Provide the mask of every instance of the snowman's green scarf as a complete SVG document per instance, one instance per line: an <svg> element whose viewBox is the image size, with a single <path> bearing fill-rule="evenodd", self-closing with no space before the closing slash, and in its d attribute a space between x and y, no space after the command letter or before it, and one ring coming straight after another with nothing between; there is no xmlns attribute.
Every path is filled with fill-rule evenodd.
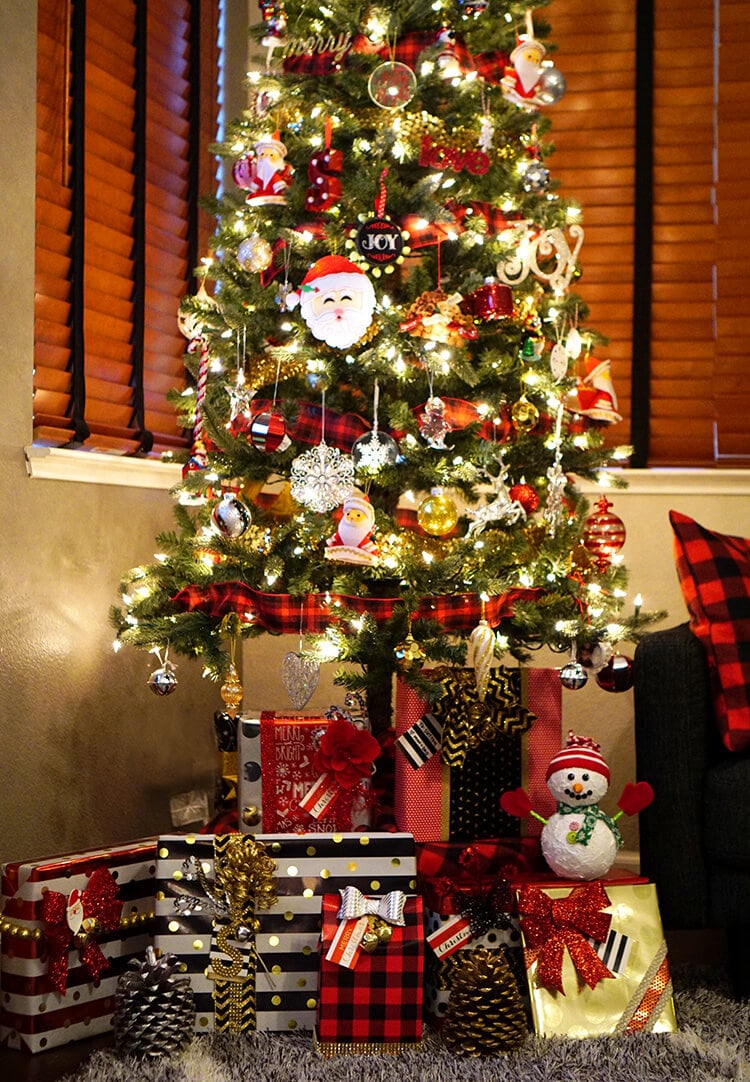
<svg viewBox="0 0 750 1082"><path fill-rule="evenodd" d="M583 807L577 806L572 806L562 802L557 803L557 814L564 815L576 814L583 817L583 824L575 834L574 838L568 837L572 843L587 845L595 828L597 821L603 821L612 832L618 849L622 846L623 842L622 836L614 820L599 809L598 804L594 804Z"/></svg>

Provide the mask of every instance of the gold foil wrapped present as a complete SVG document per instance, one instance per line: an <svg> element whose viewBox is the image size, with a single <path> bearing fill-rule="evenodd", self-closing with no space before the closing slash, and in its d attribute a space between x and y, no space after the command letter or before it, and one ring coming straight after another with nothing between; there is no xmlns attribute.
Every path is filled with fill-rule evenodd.
<svg viewBox="0 0 750 1082"><path fill-rule="evenodd" d="M604 881L602 885L609 903L601 912L610 916L609 927L602 941L591 940L590 944L612 976L592 975L583 962L583 973L576 969L569 946L576 938L570 931L570 899L580 887L563 886L540 891L553 902L548 942L552 953L562 944L560 978L562 993L553 987L543 983L544 951L538 948L538 926L521 923L528 966L527 973L535 1033L541 1036L587 1037L640 1031L675 1032L677 1028L667 954L655 886L650 883L614 885ZM526 903L527 909L540 911L533 903L529 906L529 887L518 891L519 909ZM529 949L530 939L537 944L535 949Z"/></svg>

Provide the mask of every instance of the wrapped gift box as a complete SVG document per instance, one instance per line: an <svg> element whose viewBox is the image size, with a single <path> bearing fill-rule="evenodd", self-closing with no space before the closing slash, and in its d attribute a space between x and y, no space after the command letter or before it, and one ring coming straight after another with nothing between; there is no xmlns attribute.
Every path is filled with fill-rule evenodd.
<svg viewBox="0 0 750 1082"><path fill-rule="evenodd" d="M248 833L277 833L350 831L368 828L370 823L369 779L364 779L349 791L342 791L339 796L321 816L316 818L300 804L321 775L314 763L314 753L321 737L331 719L325 715L307 715L266 711L258 717L242 718L240 722L239 753L239 792L241 829Z"/></svg>
<svg viewBox="0 0 750 1082"><path fill-rule="evenodd" d="M154 879L156 868L156 841L152 838L106 849L3 865L0 971L0 1038L10 1046L34 1053L107 1031L111 1025L117 979L133 956L142 954L151 940L154 924ZM97 920L87 940L86 935L89 920Z"/></svg>
<svg viewBox="0 0 750 1082"><path fill-rule="evenodd" d="M225 956L218 943L223 918L207 895L205 887L215 896L216 852L221 855L224 839L233 837L245 845L255 840L249 835L165 836L159 840L157 867L157 948L177 955L185 964L196 998L196 1031L205 1032L217 1028L257 1029L278 1032L314 1028L318 998L318 952L323 894L351 885L368 895L398 890L413 895L417 884L413 837L407 834L347 833L296 835L255 835L275 864L274 887L278 899L267 909L256 908L252 918L260 922L255 934L227 943L243 961L237 972L254 1004L237 1023L216 1016L217 983L211 976L214 960ZM195 862L201 865L205 886L195 873Z"/></svg>
<svg viewBox="0 0 750 1082"><path fill-rule="evenodd" d="M445 765L441 757L438 739L432 754L428 743L423 754L428 756L424 761L404 755L399 742L408 732L417 733L417 740L406 738L414 749L423 743L418 724L426 717L434 716L435 704L431 707L403 682L398 682L395 709L397 750L395 765L395 812L398 829L412 833L418 842L442 840L472 841L478 838L514 837L522 831L537 836L542 826L536 819L522 821L503 812L498 803L501 793L524 784L535 808L544 817L556 810L544 777L549 758L559 750L561 735L561 686L557 669L493 669L510 700L507 711L511 719L507 732L502 731L470 748L461 767ZM457 678L474 679L470 670L457 670ZM523 712L533 716L528 729L524 731ZM453 703L460 703L461 691L449 695ZM477 704L467 703L467 712ZM426 730L424 736L429 743L429 734Z"/></svg>
<svg viewBox="0 0 750 1082"><path fill-rule="evenodd" d="M390 939L370 953L362 951L350 967L329 959L329 952L341 925L338 915L342 899L339 894L324 896L320 956L319 1003L315 1036L315 1046L323 1055L395 1053L419 1044L422 1038L423 1022L422 1013L424 944L422 903L419 897L407 897L403 910L404 926L390 925Z"/></svg>
<svg viewBox="0 0 750 1082"><path fill-rule="evenodd" d="M542 1036L582 1037L643 1031L672 1032L677 1030L668 960L655 886L647 882L620 883L615 880L541 888L529 884L519 889L517 898L527 964L527 975L535 1032Z"/></svg>
<svg viewBox="0 0 750 1082"><path fill-rule="evenodd" d="M543 867L539 842L535 837L481 841L470 845L450 842L421 843L417 845L418 889L424 900L427 943L425 958L425 1019L436 1028L440 1027L448 1011L453 978L464 959L477 949L505 950L522 993L526 985L521 947L521 938L511 879L535 873Z"/></svg>

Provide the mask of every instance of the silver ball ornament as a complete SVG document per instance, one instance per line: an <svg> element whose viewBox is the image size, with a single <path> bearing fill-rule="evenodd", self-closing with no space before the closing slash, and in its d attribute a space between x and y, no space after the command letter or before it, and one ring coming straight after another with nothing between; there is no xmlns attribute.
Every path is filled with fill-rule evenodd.
<svg viewBox="0 0 750 1082"><path fill-rule="evenodd" d="M548 188L550 177L549 171L540 161L534 160L527 167L523 175L522 182L524 189L528 192L540 193Z"/></svg>
<svg viewBox="0 0 750 1082"><path fill-rule="evenodd" d="M231 492L225 494L212 510L211 519L216 530L223 536L229 539L237 539L246 531L252 520L249 508Z"/></svg>
<svg viewBox="0 0 750 1082"><path fill-rule="evenodd" d="M542 68L536 91L536 96L544 105L552 105L561 99L566 90L566 79L560 70L554 66L546 66Z"/></svg>
<svg viewBox="0 0 750 1082"><path fill-rule="evenodd" d="M579 661L569 661L560 669L560 680L562 685L569 690L577 690L583 688L587 682L588 678L588 674Z"/></svg>

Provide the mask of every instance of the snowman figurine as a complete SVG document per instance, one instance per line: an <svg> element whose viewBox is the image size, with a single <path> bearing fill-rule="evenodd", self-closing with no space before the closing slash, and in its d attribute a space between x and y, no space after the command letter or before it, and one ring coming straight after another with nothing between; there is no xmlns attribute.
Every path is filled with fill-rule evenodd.
<svg viewBox="0 0 750 1082"><path fill-rule="evenodd" d="M531 815L544 823L540 839L544 858L555 874L566 879L591 880L605 876L614 862L617 851L622 846L622 837L616 823L622 814L633 815L647 807L653 800L653 789L648 782L627 783L618 802L619 811L611 818L599 809L599 804L609 788L610 771L597 743L590 738L577 736L570 730L566 746L552 757L546 771L547 786L557 803L557 811L547 819L532 810L530 798L522 788L502 794L500 802L504 812L521 817Z"/></svg>

